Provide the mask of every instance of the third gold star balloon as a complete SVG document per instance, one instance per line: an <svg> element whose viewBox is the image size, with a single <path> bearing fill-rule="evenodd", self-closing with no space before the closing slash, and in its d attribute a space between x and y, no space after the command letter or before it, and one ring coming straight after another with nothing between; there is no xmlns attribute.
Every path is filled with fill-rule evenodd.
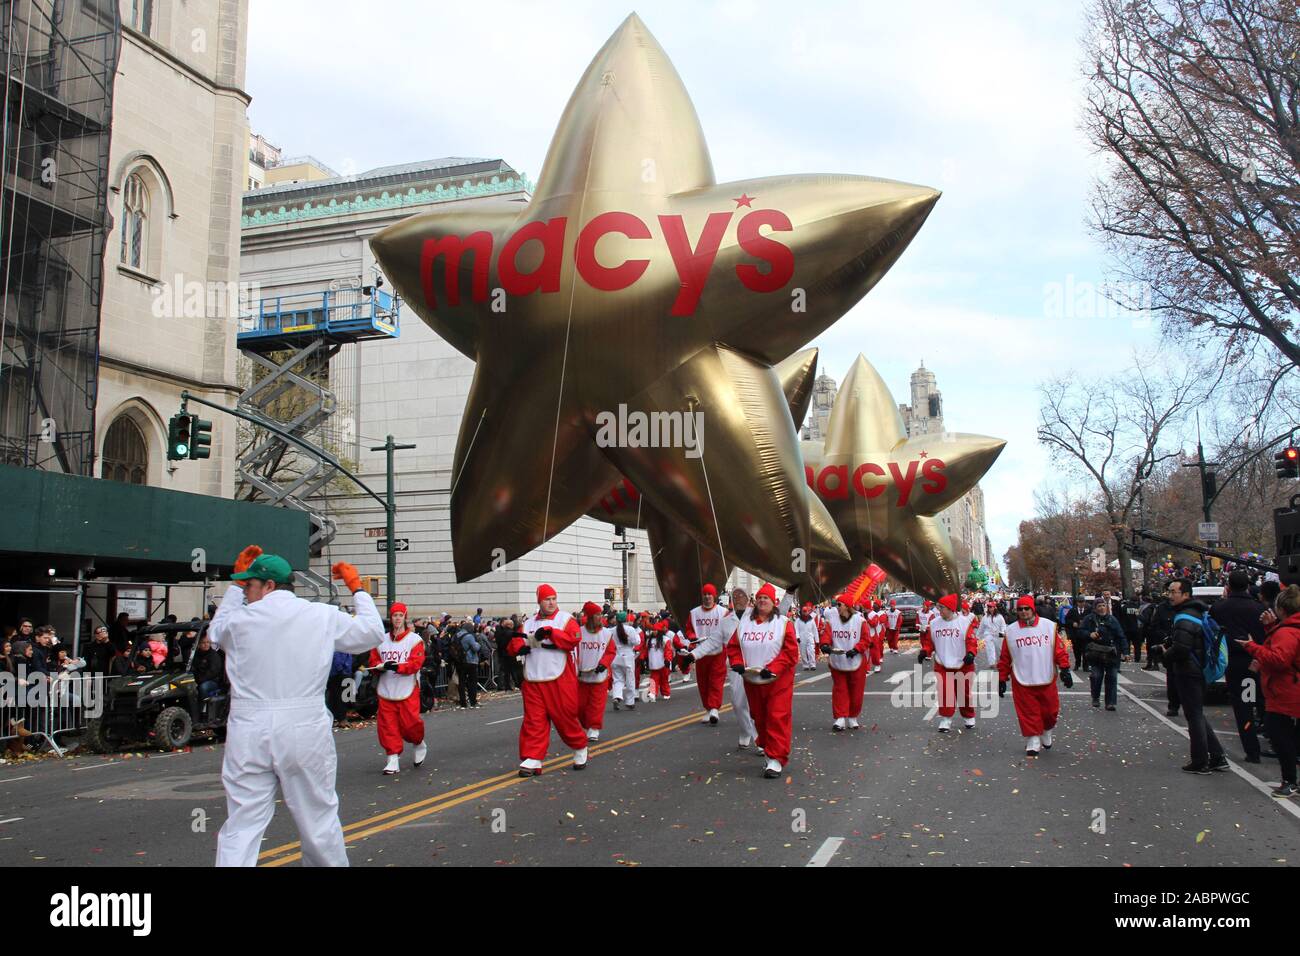
<svg viewBox="0 0 1300 956"><path fill-rule="evenodd" d="M789 574L792 555L809 548L810 527L797 440L773 366L828 327L872 288L912 240L939 195L927 187L849 175L789 175L717 184L699 119L674 67L639 18L632 14L616 31L583 74L559 121L530 203L486 203L425 213L388 228L371 240L375 255L406 302L449 343L479 363L467 401L452 470L450 511L456 576L463 581L491 570L497 557L517 558L577 520L621 474L697 541L711 541L725 558L775 578ZM667 442L640 427L645 421L671 424Z"/></svg>
<svg viewBox="0 0 1300 956"><path fill-rule="evenodd" d="M860 355L839 387L827 424L824 442L803 442L806 480L829 509L849 549L852 561L819 561L813 576L827 595L856 576L865 562L873 561L917 592L933 598L959 589L961 571L954 562L951 542L938 514L975 486L999 455L1006 441L988 436L949 432L908 437L896 403L876 369Z"/></svg>

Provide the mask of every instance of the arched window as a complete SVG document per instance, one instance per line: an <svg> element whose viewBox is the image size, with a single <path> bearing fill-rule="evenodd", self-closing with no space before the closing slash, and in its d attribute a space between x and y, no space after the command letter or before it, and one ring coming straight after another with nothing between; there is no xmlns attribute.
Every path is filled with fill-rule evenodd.
<svg viewBox="0 0 1300 956"><path fill-rule="evenodd" d="M137 173L132 173L127 179L122 190L123 200L123 210L121 236L121 263L135 269L144 270L148 264L148 219L149 193L142 177Z"/></svg>
<svg viewBox="0 0 1300 956"><path fill-rule="evenodd" d="M120 415L109 428L104 441L101 476L106 479L141 485L147 484L148 466L148 456L147 445L139 427L128 415Z"/></svg>

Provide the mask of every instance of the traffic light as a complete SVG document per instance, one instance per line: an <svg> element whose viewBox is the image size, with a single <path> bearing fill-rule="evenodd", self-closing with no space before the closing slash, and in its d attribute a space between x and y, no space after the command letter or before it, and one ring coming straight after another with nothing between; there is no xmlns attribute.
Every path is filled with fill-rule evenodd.
<svg viewBox="0 0 1300 956"><path fill-rule="evenodd" d="M1211 471L1205 471L1202 478L1202 483L1203 501L1207 503L1212 502L1217 493L1217 476L1215 472Z"/></svg>
<svg viewBox="0 0 1300 956"><path fill-rule="evenodd" d="M210 458L212 438L212 422L193 417L192 438L189 457L193 459L205 459Z"/></svg>
<svg viewBox="0 0 1300 956"><path fill-rule="evenodd" d="M194 416L182 412L175 415L169 420L167 458L172 461L183 460L190 457Z"/></svg>
<svg viewBox="0 0 1300 956"><path fill-rule="evenodd" d="M1300 449L1295 446L1288 446L1274 455L1277 478L1300 478Z"/></svg>

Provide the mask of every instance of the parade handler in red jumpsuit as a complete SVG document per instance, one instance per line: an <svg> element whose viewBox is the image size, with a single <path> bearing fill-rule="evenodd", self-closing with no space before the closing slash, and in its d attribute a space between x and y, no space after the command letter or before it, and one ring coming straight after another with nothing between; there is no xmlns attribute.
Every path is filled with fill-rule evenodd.
<svg viewBox="0 0 1300 956"><path fill-rule="evenodd" d="M1037 758L1040 748L1049 749L1053 746L1053 732L1058 720L1060 705L1055 681L1058 675L1067 688L1073 685L1069 655L1055 622L1038 617L1033 596L1025 595L1016 601L1017 621L1007 628L998 663L1000 697L1005 696L1008 680L1011 684L1013 700L1022 733L1026 740L1026 756Z"/></svg>
<svg viewBox="0 0 1300 956"><path fill-rule="evenodd" d="M772 584L764 584L757 592L753 614L743 617L726 645L728 658L733 670L744 678L746 696L757 732L757 742L766 758L764 777L771 779L778 778L789 759L791 748L793 685L799 657L797 636L792 622L775 612L776 594Z"/></svg>
<svg viewBox="0 0 1300 956"><path fill-rule="evenodd" d="M407 619L407 606L395 601L390 610L392 629L380 646L371 651L368 665L370 669L382 669L377 688L378 700L377 731L380 744L388 757L383 773L390 776L399 772L400 756L407 742L414 745L414 766L419 767L426 757L425 728L420 712L419 673L424 664L425 650L423 639L410 628Z"/></svg>
<svg viewBox="0 0 1300 956"><path fill-rule="evenodd" d="M615 657L616 649L612 628L603 626L602 608L589 600L584 605L582 612L583 622L577 654L577 670L579 701L579 718L589 741L598 741L603 724L603 716L611 680L610 667Z"/></svg>
<svg viewBox="0 0 1300 956"><path fill-rule="evenodd" d="M577 770L585 769L588 757L587 736L579 718L578 682L572 653L580 644L580 629L576 620L566 612L559 610L556 592L548 583L537 588L538 611L526 620L521 629L524 636L513 638L506 647L510 656L525 656L522 690L524 716L519 739L520 764L519 775L525 777L539 775L547 752L552 723L563 741L575 751L573 768Z"/></svg>

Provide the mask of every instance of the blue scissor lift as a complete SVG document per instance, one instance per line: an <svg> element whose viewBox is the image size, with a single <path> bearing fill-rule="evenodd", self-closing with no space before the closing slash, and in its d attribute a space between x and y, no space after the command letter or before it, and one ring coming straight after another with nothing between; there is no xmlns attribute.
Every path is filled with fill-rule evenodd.
<svg viewBox="0 0 1300 956"><path fill-rule="evenodd" d="M289 433L309 442L338 406L330 385L330 362L344 344L398 338L400 331L400 299L376 285L264 297L251 304L241 319L237 347L254 365L254 381L238 398L239 409L272 421ZM263 432L238 461L239 477L263 493L270 503L307 512L313 529L308 543L313 555L319 554L338 532L334 519L313 504L311 499L339 473L331 461L313 455L272 432ZM333 587L329 579L308 570L300 573L317 592L333 596ZM306 463L300 474L285 477L278 474L287 453ZM307 396L304 402L291 401L294 394Z"/></svg>

